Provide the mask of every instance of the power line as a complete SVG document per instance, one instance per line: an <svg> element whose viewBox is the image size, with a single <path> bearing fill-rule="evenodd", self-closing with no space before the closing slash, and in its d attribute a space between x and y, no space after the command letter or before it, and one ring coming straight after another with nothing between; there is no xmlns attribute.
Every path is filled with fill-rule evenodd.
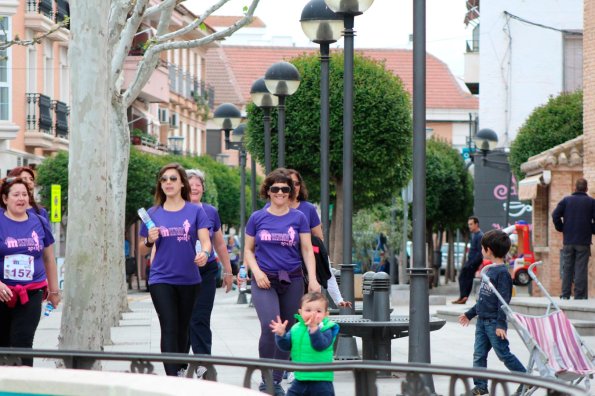
<svg viewBox="0 0 595 396"><path fill-rule="evenodd" d="M583 33L579 31L562 29L557 28L528 20L510 13L504 10L504 14L510 18L517 20L521 22L546 29L564 33L569 35L582 36L583 36Z"/></svg>

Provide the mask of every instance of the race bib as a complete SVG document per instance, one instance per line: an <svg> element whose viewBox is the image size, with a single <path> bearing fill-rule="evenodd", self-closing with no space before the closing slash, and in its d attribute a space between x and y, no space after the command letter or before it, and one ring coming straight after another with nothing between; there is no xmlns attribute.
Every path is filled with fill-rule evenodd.
<svg viewBox="0 0 595 396"><path fill-rule="evenodd" d="M4 263L4 279L7 279L17 281L32 281L34 273L34 257L29 255L18 254L16 255L9 255L5 256Z"/></svg>

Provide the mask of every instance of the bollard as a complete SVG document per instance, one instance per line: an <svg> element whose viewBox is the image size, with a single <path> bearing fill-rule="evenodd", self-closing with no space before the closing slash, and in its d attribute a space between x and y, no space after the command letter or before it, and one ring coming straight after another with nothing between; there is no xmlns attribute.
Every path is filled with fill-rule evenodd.
<svg viewBox="0 0 595 396"><path fill-rule="evenodd" d="M372 271L367 271L363 276L362 284L363 306L362 316L364 319L368 319L372 320L373 316L373 310L374 296L372 288L372 284L375 274L376 273Z"/></svg>
<svg viewBox="0 0 595 396"><path fill-rule="evenodd" d="M358 360L360 357L358 352L355 338L347 335L339 334L336 341L335 360ZM341 269L336 276L344 300L351 301L355 306L354 295L354 279L353 272L355 265L351 264L342 264ZM340 308L340 315L352 315L354 312L354 308Z"/></svg>
<svg viewBox="0 0 595 396"><path fill-rule="evenodd" d="M247 298L246 295L246 291L239 291L239 288L238 291L238 298L236 304L248 304Z"/></svg>
<svg viewBox="0 0 595 396"><path fill-rule="evenodd" d="M384 272L379 272L374 274L371 287L373 298L373 310L372 321L390 321L390 299L389 295L390 285L390 276Z"/></svg>

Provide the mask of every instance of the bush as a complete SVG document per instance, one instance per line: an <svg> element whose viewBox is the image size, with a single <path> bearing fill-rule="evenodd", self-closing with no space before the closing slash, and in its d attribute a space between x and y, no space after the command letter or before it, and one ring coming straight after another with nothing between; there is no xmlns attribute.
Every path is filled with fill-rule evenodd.
<svg viewBox="0 0 595 396"><path fill-rule="evenodd" d="M519 180L524 177L520 169L521 164L525 162L531 157L583 134L583 91L577 91L573 93L564 93L556 97L551 97L546 104L535 109L520 129L518 134L511 146L509 160L514 173Z"/></svg>

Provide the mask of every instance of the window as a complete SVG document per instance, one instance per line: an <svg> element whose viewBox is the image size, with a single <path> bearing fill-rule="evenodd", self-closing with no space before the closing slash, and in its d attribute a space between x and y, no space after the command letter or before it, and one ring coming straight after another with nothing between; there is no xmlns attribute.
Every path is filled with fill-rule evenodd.
<svg viewBox="0 0 595 396"><path fill-rule="evenodd" d="M50 97L54 97L54 76L53 53L53 46L51 41L47 41L44 46L44 53L43 57L44 67L44 89L43 93Z"/></svg>
<svg viewBox="0 0 595 396"><path fill-rule="evenodd" d="M573 92L583 88L583 36L578 32L575 33L566 33L564 36L564 44L563 75L564 92Z"/></svg>
<svg viewBox="0 0 595 396"><path fill-rule="evenodd" d="M8 63L10 58L10 49L0 51L0 120L5 121L10 120L10 111L11 105L10 100L11 92L10 87L11 79L9 65ZM4 42L11 40L10 23L10 18L5 16L0 16L0 41Z"/></svg>

